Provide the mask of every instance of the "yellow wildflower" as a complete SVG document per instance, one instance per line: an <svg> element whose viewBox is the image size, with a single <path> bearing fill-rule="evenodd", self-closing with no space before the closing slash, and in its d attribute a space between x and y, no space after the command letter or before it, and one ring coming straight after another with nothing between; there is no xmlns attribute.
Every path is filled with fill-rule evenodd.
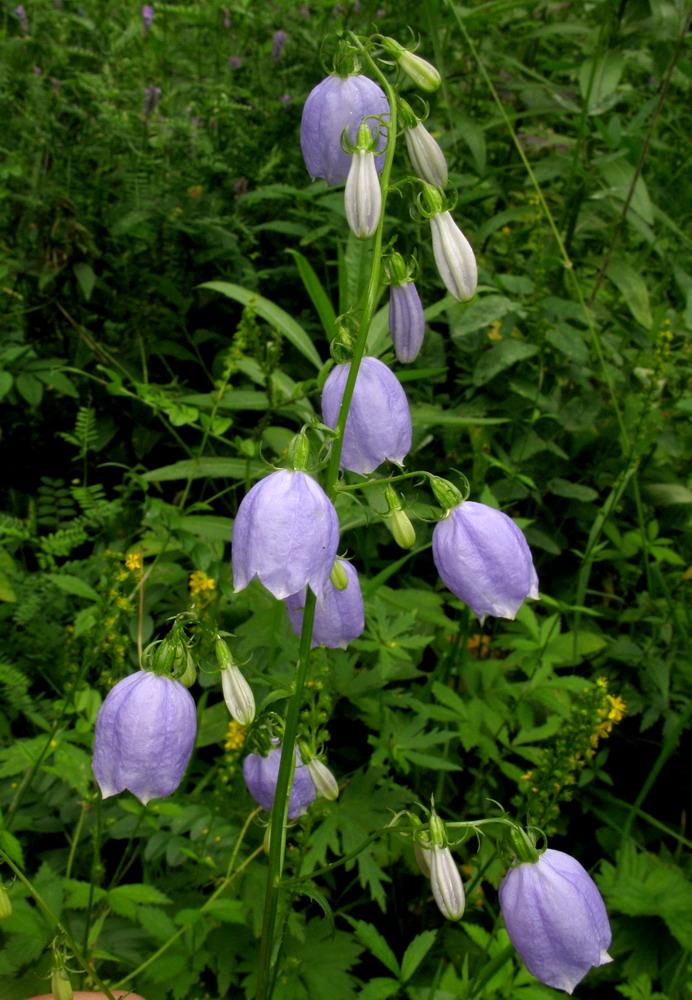
<svg viewBox="0 0 692 1000"><path fill-rule="evenodd" d="M214 590L216 586L216 582L214 578L209 577L203 570L195 570L190 575L189 586L190 592L193 597L198 596L204 592Z"/></svg>

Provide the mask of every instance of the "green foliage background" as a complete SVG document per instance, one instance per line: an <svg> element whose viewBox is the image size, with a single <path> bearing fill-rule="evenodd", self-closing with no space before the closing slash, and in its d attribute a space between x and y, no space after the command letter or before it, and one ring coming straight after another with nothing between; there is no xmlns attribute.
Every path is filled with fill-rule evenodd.
<svg viewBox="0 0 692 1000"><path fill-rule="evenodd" d="M343 789L338 802L317 804L291 833L288 859L296 893L286 913L277 1000L548 998L508 945L495 894L504 869L493 839L468 839L456 849L470 902L460 925L443 923L405 837L384 831L339 868L321 869L357 850L398 811L431 798L445 820L468 820L503 808L545 826L553 845L579 858L595 876L612 916L614 960L578 987L581 998L691 998L692 895L684 800L690 713L689 607L689 394L692 270L689 233L690 7L684 0L404 2L378 12L378 4L156 2L153 27L145 32L139 2L29 0L24 24L9 1L0 12L0 86L4 125L0 141L0 406L2 410L0 513L0 846L40 897L2 865L13 913L2 925L0 998L20 1000L46 991L57 917L104 980L157 1000L253 995L264 874L262 831L238 769L252 738L230 728L217 677L209 672L209 634L226 629L259 699L278 711L290 683L298 645L281 606L256 584L233 596L228 548L236 505L269 463L281 464L292 433L316 417L335 316L358 301L368 250L347 237L341 193L306 178L298 137L302 102L321 77L335 28L384 32L406 42L410 24L444 77L428 123L448 157L458 220L479 257L480 289L472 304L459 305L440 289L425 226L411 218L407 196L390 198L388 228L402 254L418 251L419 286L430 326L416 365L397 370L411 402L415 438L408 465L445 476L457 468L472 482L473 497L508 511L523 527L534 551L543 600L523 607L514 622L478 623L436 578L429 551L434 507L424 486L405 488L419 540L410 554L396 548L384 523L382 494L338 499L344 550L362 570L368 627L347 651L317 650L304 718L329 731L328 760ZM163 636L168 618L193 606L197 614L199 738L180 791L145 808L127 793L101 803L89 766L95 716L110 685L137 667L137 642ZM390 361L384 293L368 349ZM620 698L627 712L608 735L602 726ZM142 553L146 584L139 604L139 574L125 554ZM288 35L280 59L271 58L276 30ZM68 954L74 985L90 979Z"/></svg>

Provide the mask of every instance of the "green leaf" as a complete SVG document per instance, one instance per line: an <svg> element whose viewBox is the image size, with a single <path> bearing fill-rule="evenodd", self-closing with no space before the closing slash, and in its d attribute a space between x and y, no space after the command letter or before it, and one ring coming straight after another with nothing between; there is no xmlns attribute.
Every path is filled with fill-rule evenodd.
<svg viewBox="0 0 692 1000"><path fill-rule="evenodd" d="M43 385L37 378L30 374L21 373L16 376L15 385L18 392L31 407L37 407L41 402L43 395Z"/></svg>
<svg viewBox="0 0 692 1000"><path fill-rule="evenodd" d="M73 265L73 271L85 300L89 301L97 279L93 270L86 262L79 262Z"/></svg>
<svg viewBox="0 0 692 1000"><path fill-rule="evenodd" d="M170 904L171 900L162 892L152 885L132 883L118 886L108 891L107 896L108 904L115 913L133 919L135 918L138 904L154 904L159 905Z"/></svg>
<svg viewBox="0 0 692 1000"><path fill-rule="evenodd" d="M548 485L549 491L556 495L567 498L579 500L585 502L592 502L598 498L598 493L593 488L558 478L549 481Z"/></svg>
<svg viewBox="0 0 692 1000"><path fill-rule="evenodd" d="M601 113L611 107L614 102L613 97L620 80L624 67L624 59L621 53L617 51L610 51L585 59L581 64L579 71L579 87L582 98L587 105L589 114L593 115Z"/></svg>
<svg viewBox="0 0 692 1000"><path fill-rule="evenodd" d="M209 915L225 923L237 923L241 924L245 922L244 912L245 908L244 902L239 899L228 899L218 898L209 902L204 908L204 914Z"/></svg>
<svg viewBox="0 0 692 1000"><path fill-rule="evenodd" d="M250 290L231 283L220 281L206 282L199 287L218 292L251 308L291 342L319 370L322 366L322 361L306 331L286 312L275 304Z"/></svg>
<svg viewBox="0 0 692 1000"><path fill-rule="evenodd" d="M94 601L99 601L99 594L88 584L80 578L69 574L50 574L48 579L60 589L67 593Z"/></svg>
<svg viewBox="0 0 692 1000"><path fill-rule="evenodd" d="M179 528L203 538L212 541L230 542L233 523L232 519L220 516L210 515L189 515L181 518L179 522Z"/></svg>
<svg viewBox="0 0 692 1000"><path fill-rule="evenodd" d="M501 342L481 356L476 366L473 377L473 383L477 386L484 385L501 372L523 360L535 355L538 350L537 346L518 339L511 338Z"/></svg>
<svg viewBox="0 0 692 1000"><path fill-rule="evenodd" d="M0 401L8 393L12 386L13 382L13 377L11 373L7 371L0 371Z"/></svg>
<svg viewBox="0 0 692 1000"><path fill-rule="evenodd" d="M10 832L6 830L0 830L0 847L10 858L14 863L24 868L24 860L23 853L20 841Z"/></svg>
<svg viewBox="0 0 692 1000"><path fill-rule="evenodd" d="M608 267L607 275L620 292L626 305L637 322L649 331L654 323L650 305L648 289L642 275L621 258L613 258Z"/></svg>
<svg viewBox="0 0 692 1000"><path fill-rule="evenodd" d="M241 459L216 457L184 460L144 473L141 478L148 482L157 482L203 478L244 479L248 474L250 478L257 478L268 469L263 463Z"/></svg>
<svg viewBox="0 0 692 1000"><path fill-rule="evenodd" d="M345 916L352 927L356 937L388 970L398 976L400 975L400 965L390 946L385 939L373 925L361 920L356 920Z"/></svg>
<svg viewBox="0 0 692 1000"><path fill-rule="evenodd" d="M302 281L318 314L327 338L331 341L335 334L336 314L328 295L314 270L309 262L302 254L294 250L286 250L295 260Z"/></svg>
<svg viewBox="0 0 692 1000"><path fill-rule="evenodd" d="M427 954L437 938L437 931L427 930L416 936L406 949L401 964L401 980L405 983L411 978Z"/></svg>
<svg viewBox="0 0 692 1000"><path fill-rule="evenodd" d="M0 571L0 601L9 602L16 602L17 598L14 590L7 575L4 572Z"/></svg>
<svg viewBox="0 0 692 1000"><path fill-rule="evenodd" d="M550 657L557 666L575 666L607 646L607 640L602 636L587 631L580 631L576 633L568 632L557 636L547 643L544 652L546 657Z"/></svg>
<svg viewBox="0 0 692 1000"><path fill-rule="evenodd" d="M385 1000L396 995L399 992L400 984L399 980L386 977L375 977L368 980L358 994L358 1000Z"/></svg>
<svg viewBox="0 0 692 1000"><path fill-rule="evenodd" d="M595 165L608 187L607 194L620 203L624 202L635 175L635 167L622 157L614 160L603 157L595 161ZM633 193L628 212L635 211L650 227L654 222L654 215L653 208L644 179L640 174L636 180Z"/></svg>
<svg viewBox="0 0 692 1000"><path fill-rule="evenodd" d="M692 491L680 483L651 483L644 486L643 491L652 503L664 506L692 503Z"/></svg>

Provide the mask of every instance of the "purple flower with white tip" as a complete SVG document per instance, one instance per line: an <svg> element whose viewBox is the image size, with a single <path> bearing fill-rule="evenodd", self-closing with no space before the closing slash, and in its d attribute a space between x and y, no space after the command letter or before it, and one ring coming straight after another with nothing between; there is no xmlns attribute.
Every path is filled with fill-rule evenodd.
<svg viewBox="0 0 692 1000"><path fill-rule="evenodd" d="M338 518L333 505L317 482L302 471L278 470L256 484L243 499L234 522L232 544L232 561L235 593L244 589L255 576L279 600L296 593L308 586L320 598L328 586L338 544L339 532Z"/></svg>
<svg viewBox="0 0 692 1000"><path fill-rule="evenodd" d="M349 138L354 144L360 123L369 116L386 117L389 113L389 105L383 90L370 79L362 75L343 77L331 75L327 77L311 91L304 106L301 124L301 147L307 170L312 179L323 178L331 186L337 185L348 177L352 157L344 151L341 144L342 134L347 128ZM376 150L381 151L386 143L386 133L380 129ZM375 168L380 173L384 165L384 156L375 157ZM373 121L367 121L371 132L378 127Z"/></svg>
<svg viewBox="0 0 692 1000"><path fill-rule="evenodd" d="M571 994L574 988L591 969L613 961L607 951L612 937L605 905L595 883L580 863L561 851L547 849L533 862L524 862L509 869L499 889L500 905L509 937L529 972L543 983Z"/></svg>
<svg viewBox="0 0 692 1000"><path fill-rule="evenodd" d="M267 812L271 811L273 805L282 753L282 746L274 746L265 757L258 754L251 754L243 761L243 776L248 790L257 803ZM308 807L316 799L316 791L307 766L303 764L297 746L295 749L296 761L287 814L289 820L293 820L305 813Z"/></svg>
<svg viewBox="0 0 692 1000"><path fill-rule="evenodd" d="M400 285L390 287L389 318L389 327L397 360L403 363L409 363L415 360L421 348L424 339L425 323L423 307L414 281L407 281Z"/></svg>
<svg viewBox="0 0 692 1000"><path fill-rule="evenodd" d="M518 609L526 597L538 599L538 579L528 544L522 532L512 519L503 513L482 503L463 501L448 511L444 519L437 524L433 532L433 558L441 578L449 590L468 605L479 618L482 624L486 615L513 619Z"/></svg>
<svg viewBox="0 0 692 1000"><path fill-rule="evenodd" d="M414 170L419 178L436 187L445 188L448 182L448 169L444 155L438 143L419 120L415 126L404 130L404 136L409 157Z"/></svg>
<svg viewBox="0 0 692 1000"><path fill-rule="evenodd" d="M347 576L348 584L343 590L339 590L331 581L316 606L312 640L312 647L323 646L330 648L346 648L348 643L361 635L365 627L363 601L357 572L349 561L337 560ZM303 621L303 611L306 593L304 588L300 593L287 597L285 602L290 622L295 633L300 637Z"/></svg>
<svg viewBox="0 0 692 1000"><path fill-rule="evenodd" d="M105 799L128 788L144 805L151 799L170 795L177 789L190 758L196 735L196 709L192 696L179 681L144 671L122 678L110 691L100 709L96 721L92 770Z"/></svg>
<svg viewBox="0 0 692 1000"><path fill-rule="evenodd" d="M459 301L468 301L475 294L477 283L477 267L474 253L468 241L448 211L444 211L430 216L430 222L435 262L441 278L450 294Z"/></svg>
<svg viewBox="0 0 692 1000"><path fill-rule="evenodd" d="M349 226L354 235L360 239L369 239L374 235L379 221L382 207L382 196L376 166L374 153L366 149L357 149L353 152L352 160L345 187L345 210Z"/></svg>
<svg viewBox="0 0 692 1000"><path fill-rule="evenodd" d="M367 356L362 359L355 385L344 433L340 467L363 475L371 473L386 459L401 466L411 446L412 436L411 416L406 394L396 377L386 365L374 357ZM336 427L344 391L350 368L350 362L335 366L326 381L322 395L322 411L324 423L331 428Z"/></svg>

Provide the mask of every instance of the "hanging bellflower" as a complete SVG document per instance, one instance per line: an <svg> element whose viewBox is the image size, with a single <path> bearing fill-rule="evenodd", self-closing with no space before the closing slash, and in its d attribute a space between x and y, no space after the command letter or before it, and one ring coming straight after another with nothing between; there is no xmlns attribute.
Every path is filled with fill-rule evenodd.
<svg viewBox="0 0 692 1000"><path fill-rule="evenodd" d="M433 534L433 558L439 574L447 588L470 607L483 624L486 615L513 619L525 598L539 599L538 580L529 546L521 530L507 515L482 503L461 500L461 495L451 484L435 479L430 482L434 492L446 510L445 516L435 527Z"/></svg>
<svg viewBox="0 0 692 1000"><path fill-rule="evenodd" d="M251 754L243 761L243 775L246 786L252 797L266 812L270 812L273 805L282 753L282 747L278 745L273 747L265 757L259 754ZM301 760L297 745L295 751L296 762L291 788L287 815L289 820L293 820L305 813L308 807L316 798L316 791L307 766Z"/></svg>
<svg viewBox="0 0 692 1000"><path fill-rule="evenodd" d="M446 207L446 201L441 190L428 184L424 184L422 194L417 200L421 214L430 221L434 257L438 272L449 293L459 301L468 301L475 294L477 283L477 268L474 253L468 241L455 222Z"/></svg>
<svg viewBox="0 0 692 1000"><path fill-rule="evenodd" d="M355 385L344 432L340 467L364 475L372 473L385 459L401 466L411 446L412 436L411 416L405 392L396 377L386 365L374 357L367 356L362 359ZM324 424L335 429L351 362L335 366L325 383L322 395L322 411Z"/></svg>
<svg viewBox="0 0 692 1000"><path fill-rule="evenodd" d="M424 339L425 323L423 308L416 286L410 276L410 271L400 254L393 252L385 264L385 270L390 281L390 296L388 316L390 333L393 343L397 360L403 363L410 363L418 356Z"/></svg>
<svg viewBox="0 0 692 1000"><path fill-rule="evenodd" d="M389 113L389 106L386 96L379 86L367 77L357 74L344 77L333 75L326 78L311 91L304 106L301 124L301 147L307 170L312 179L323 178L331 187L347 179L353 158L342 148L342 135L347 128L349 140L354 143L360 126L364 119L376 117L386 119ZM380 127L375 151L382 151L386 144L386 131ZM384 158L378 155L375 159L375 169L380 173L384 165Z"/></svg>
<svg viewBox="0 0 692 1000"><path fill-rule="evenodd" d="M379 223L382 207L382 195L376 167L374 149L376 145L367 123L363 122L359 128L345 188L345 206L346 216L350 227L355 236L361 239L367 239L373 236Z"/></svg>
<svg viewBox="0 0 692 1000"><path fill-rule="evenodd" d="M591 969L613 961L608 952L612 937L605 905L596 885L581 864L569 855L557 850L547 849L533 861L522 862L511 867L505 876L499 890L500 905L509 937L529 972L543 983L571 994L574 988Z"/></svg>
<svg viewBox="0 0 692 1000"><path fill-rule="evenodd" d="M399 104L400 117L404 128L404 137L410 161L417 176L422 180L435 187L446 188L448 181L448 170L446 161L440 146L416 115L408 104L401 98Z"/></svg>
<svg viewBox="0 0 692 1000"><path fill-rule="evenodd" d="M151 799L170 795L177 789L190 758L196 735L196 711L193 697L179 681L141 670L122 679L110 691L100 709L96 720L93 762L93 771L104 799L128 788L144 805Z"/></svg>
<svg viewBox="0 0 692 1000"><path fill-rule="evenodd" d="M232 559L235 592L243 590L255 576L279 600L296 593L308 586L319 598L328 586L338 544L339 528L335 509L318 483L302 470L278 470L253 486L241 503L233 526Z"/></svg>
<svg viewBox="0 0 692 1000"><path fill-rule="evenodd" d="M347 586L339 590L331 581L323 593L321 600L317 602L312 637L312 647L323 646L330 648L346 648L348 643L360 636L365 628L363 602L357 570L347 560L337 560L337 565L345 572ZM301 636L306 590L285 598L285 602L290 622L295 634Z"/></svg>

